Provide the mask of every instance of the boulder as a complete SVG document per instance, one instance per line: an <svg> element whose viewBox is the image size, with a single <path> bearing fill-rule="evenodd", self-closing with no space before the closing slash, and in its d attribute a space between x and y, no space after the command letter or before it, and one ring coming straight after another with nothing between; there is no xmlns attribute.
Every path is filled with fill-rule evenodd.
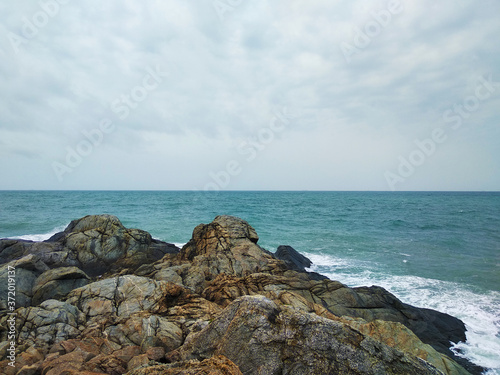
<svg viewBox="0 0 500 375"><path fill-rule="evenodd" d="M176 253L180 250L174 245L153 239L149 233L138 229L128 229L123 226L119 219L111 215L91 215L72 221L64 231L56 234L46 241L42 242L36 242L17 240L0 240L0 262L4 262L30 254L37 254L43 262L51 268L76 266L91 276L95 276L128 268L135 269L145 263L149 263L159 260L167 253Z"/></svg>
<svg viewBox="0 0 500 375"><path fill-rule="evenodd" d="M52 360L45 361L45 362L42 366L42 373L46 375L58 375L64 373L79 373L85 368L85 364L95 356L94 354L78 350L58 357Z"/></svg>
<svg viewBox="0 0 500 375"><path fill-rule="evenodd" d="M298 252L292 247L286 245L282 245L277 248L275 255L277 259L283 260L291 269L298 271L306 271L305 268L311 267L312 263L309 259Z"/></svg>
<svg viewBox="0 0 500 375"><path fill-rule="evenodd" d="M16 317L16 328L18 349L22 352L21 348L28 348L34 346L40 349L47 348L51 346L55 343L79 336L83 324L85 324L85 316L74 306L64 302L55 300L48 300L43 302L38 307L26 307L20 308L15 311ZM7 326L6 321L10 317L6 315L0 318L0 324L3 328ZM0 333L0 342L7 341L7 331L2 330Z"/></svg>
<svg viewBox="0 0 500 375"><path fill-rule="evenodd" d="M9 271L15 270L13 279L15 287L15 296L11 295L15 300L15 308L31 306L33 293L32 290L34 284L37 277L49 268L40 258L38 255L33 254L29 254L17 260L12 261L0 266L0 311L8 309L8 289L9 285L8 280L12 272L9 275Z"/></svg>
<svg viewBox="0 0 500 375"><path fill-rule="evenodd" d="M35 306L48 299L62 299L72 290L88 284L89 278L86 273L76 267L62 267L48 270L41 274L35 281L33 287L33 292L32 305Z"/></svg>
<svg viewBox="0 0 500 375"><path fill-rule="evenodd" d="M212 223L199 225L195 228L191 239L181 250L178 257L166 259L163 268L188 264L189 266L179 270L183 285L197 293L201 292L209 281L222 273L231 275L242 276L257 272L269 272L274 268L286 269L285 264L274 258L274 256L257 245L258 237L254 229L244 220L230 216L217 216Z"/></svg>
<svg viewBox="0 0 500 375"><path fill-rule="evenodd" d="M352 374L440 374L442 373L425 361L394 349L375 340L344 324L312 314L298 312L286 306L279 306L272 301L262 296L244 296L231 303L209 326L191 336L178 351L181 360L195 359L200 360L217 355L224 355L237 365L243 374L280 374L284 373L297 374L327 374L331 373Z"/></svg>

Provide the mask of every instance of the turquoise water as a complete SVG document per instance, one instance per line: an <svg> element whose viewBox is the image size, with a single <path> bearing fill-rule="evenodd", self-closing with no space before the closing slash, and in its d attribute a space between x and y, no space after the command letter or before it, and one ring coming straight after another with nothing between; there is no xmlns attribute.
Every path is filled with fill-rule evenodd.
<svg viewBox="0 0 500 375"><path fill-rule="evenodd" d="M273 252L281 244L290 245L310 258L315 263L312 269L351 286L368 285L381 285L395 294L403 301L417 306L433 308L461 318L468 326L467 343L456 343L455 348L476 363L490 369L490 374L500 374L500 193L384 192L215 192L208 193L190 192L52 192L42 191L16 192L0 191L0 238L12 237L41 240L64 228L71 220L90 214L108 213L118 216L125 226L147 230L156 238L181 245L188 241L194 227L200 223L209 223L216 215L225 214L238 216L248 221L260 235L259 245Z"/></svg>

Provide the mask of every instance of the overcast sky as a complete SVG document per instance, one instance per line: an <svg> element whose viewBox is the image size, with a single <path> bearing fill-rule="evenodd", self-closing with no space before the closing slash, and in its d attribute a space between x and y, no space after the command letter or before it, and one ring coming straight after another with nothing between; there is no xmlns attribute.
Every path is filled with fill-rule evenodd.
<svg viewBox="0 0 500 375"><path fill-rule="evenodd" d="M0 2L0 189L72 189L247 190L500 190L500 2L455 0L347 1L195 0L118 1L20 0Z"/></svg>

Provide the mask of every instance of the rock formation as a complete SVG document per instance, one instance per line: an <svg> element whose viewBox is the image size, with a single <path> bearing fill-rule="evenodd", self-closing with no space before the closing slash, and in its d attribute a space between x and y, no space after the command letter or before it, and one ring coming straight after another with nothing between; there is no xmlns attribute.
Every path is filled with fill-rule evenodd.
<svg viewBox="0 0 500 375"><path fill-rule="evenodd" d="M33 375L78 374L328 374L455 374L480 373L481 369L454 355L448 348L451 342L465 341L465 327L460 320L436 311L408 306L380 287L349 288L341 283L307 271L311 262L289 246L280 247L275 255L258 246L258 235L248 223L235 217L217 216L212 223L197 226L190 241L181 249L154 239L145 231L125 228L115 216L101 215L74 220L65 230L44 242L0 240L0 283L4 288L9 266L16 269L17 289L15 318L16 344L15 367L9 366L8 313L6 300L0 300L0 365L7 374Z"/></svg>

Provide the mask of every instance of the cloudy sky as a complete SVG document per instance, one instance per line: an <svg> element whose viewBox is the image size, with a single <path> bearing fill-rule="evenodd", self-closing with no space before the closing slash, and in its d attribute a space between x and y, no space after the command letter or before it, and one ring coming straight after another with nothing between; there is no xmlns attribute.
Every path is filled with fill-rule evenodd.
<svg viewBox="0 0 500 375"><path fill-rule="evenodd" d="M209 0L205 1L166 0L126 1L20 0L0 3L0 189L170 189L357 190L500 190L500 2L456 0L334 1Z"/></svg>

